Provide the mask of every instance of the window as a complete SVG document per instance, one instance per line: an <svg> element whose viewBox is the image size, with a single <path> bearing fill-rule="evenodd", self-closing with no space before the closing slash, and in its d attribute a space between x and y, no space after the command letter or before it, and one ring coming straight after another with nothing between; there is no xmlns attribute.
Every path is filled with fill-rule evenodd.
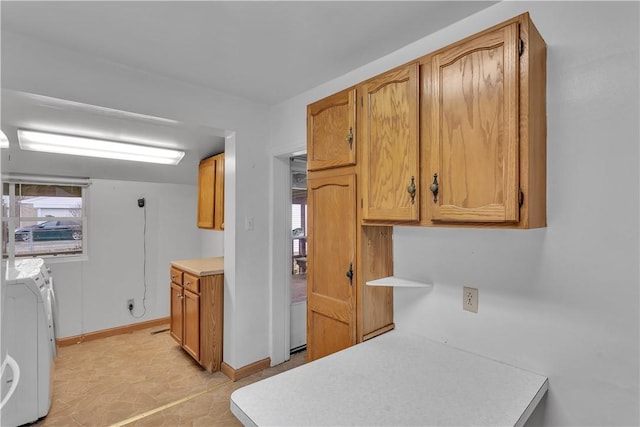
<svg viewBox="0 0 640 427"><path fill-rule="evenodd" d="M306 204L292 203L292 225L293 251L293 255L300 255L302 256L306 253L305 248L301 247L301 243L306 243Z"/></svg>
<svg viewBox="0 0 640 427"><path fill-rule="evenodd" d="M75 183L41 182L33 183L21 181L13 183L10 178L3 186L2 202L3 258L13 254L17 257L47 256L76 256L85 254L86 237L85 194L88 183Z"/></svg>

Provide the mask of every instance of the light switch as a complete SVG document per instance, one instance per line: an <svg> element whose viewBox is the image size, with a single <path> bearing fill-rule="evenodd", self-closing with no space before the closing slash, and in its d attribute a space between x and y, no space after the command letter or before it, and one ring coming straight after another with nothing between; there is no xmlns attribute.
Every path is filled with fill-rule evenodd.
<svg viewBox="0 0 640 427"><path fill-rule="evenodd" d="M253 231L254 229L254 218L250 216L245 216L245 230L248 231Z"/></svg>

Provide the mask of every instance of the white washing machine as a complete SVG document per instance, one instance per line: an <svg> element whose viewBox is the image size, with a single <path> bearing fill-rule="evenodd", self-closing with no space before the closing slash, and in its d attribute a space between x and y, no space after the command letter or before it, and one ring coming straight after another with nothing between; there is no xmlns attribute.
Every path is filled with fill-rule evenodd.
<svg viewBox="0 0 640 427"><path fill-rule="evenodd" d="M20 368L20 380L11 399L7 401L2 410L2 426L15 426L33 422L46 415L51 405L53 369L54 363L55 337L50 294L43 270L44 264L41 259L18 260L14 265L7 265L5 291L5 314L3 318L4 340L3 345L15 360ZM2 390L9 388L13 378L3 378Z"/></svg>
<svg viewBox="0 0 640 427"><path fill-rule="evenodd" d="M49 334L49 340L54 358L57 354L56 335L56 324L58 321L57 303L54 290L54 280L50 273L51 271L42 258L29 258L15 261L15 265L16 269L26 271L31 271L39 269L44 279L45 286L40 288L43 299L44 307L46 315L47 327Z"/></svg>
<svg viewBox="0 0 640 427"><path fill-rule="evenodd" d="M41 271L45 280L47 293L46 294L45 309L47 310L49 335L53 356L57 356L57 344L56 339L57 335L58 313L58 307L54 289L54 279L50 274L50 270L48 266L45 265ZM42 297L45 297L44 292Z"/></svg>

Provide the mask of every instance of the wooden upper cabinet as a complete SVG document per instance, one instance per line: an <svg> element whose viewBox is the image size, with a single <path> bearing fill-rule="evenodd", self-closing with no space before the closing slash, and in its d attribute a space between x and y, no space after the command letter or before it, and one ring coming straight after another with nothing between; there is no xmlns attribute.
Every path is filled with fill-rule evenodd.
<svg viewBox="0 0 640 427"><path fill-rule="evenodd" d="M224 230L224 153L222 153L202 160L199 165L198 184L198 213L197 224L199 228L203 228L219 230Z"/></svg>
<svg viewBox="0 0 640 427"><path fill-rule="evenodd" d="M215 160L215 174L214 197L214 214L213 229L220 230L224 230L224 184L225 162L225 154L221 152L221 154L214 156Z"/></svg>
<svg viewBox="0 0 640 427"><path fill-rule="evenodd" d="M518 154L518 79L519 63L518 44L519 36L518 25L514 24L481 36L433 56L432 75L433 80L432 165L433 186L439 186L432 211L432 220L498 222L515 222L519 220L518 192L519 187Z"/></svg>
<svg viewBox="0 0 640 427"><path fill-rule="evenodd" d="M355 118L356 112L355 103L356 89L347 89L307 106L307 131L308 151L307 168L311 171L343 166L356 165L356 135Z"/></svg>
<svg viewBox="0 0 640 427"><path fill-rule="evenodd" d="M528 19L528 14L437 52L430 58L432 67L425 66L423 89L423 141L430 146L428 167L423 168L423 186L428 187L426 206L433 223L477 223L512 224L522 228L546 226L545 185L546 157L545 144L546 133L545 88L545 44ZM529 29L536 33L531 38Z"/></svg>
<svg viewBox="0 0 640 427"><path fill-rule="evenodd" d="M414 222L419 220L420 193L419 184L419 64L414 62L381 75L362 84L358 89L361 106L359 115L362 161L360 168L362 179L362 220L381 221Z"/></svg>
<svg viewBox="0 0 640 427"><path fill-rule="evenodd" d="M212 156L201 161L199 165L198 180L198 213L197 224L199 228L213 228L214 222L214 200L215 160Z"/></svg>

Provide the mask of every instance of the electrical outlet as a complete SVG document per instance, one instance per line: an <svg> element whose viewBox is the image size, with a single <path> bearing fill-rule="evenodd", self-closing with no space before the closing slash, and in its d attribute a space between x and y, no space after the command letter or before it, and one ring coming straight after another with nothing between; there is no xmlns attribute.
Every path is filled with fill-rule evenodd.
<svg viewBox="0 0 640 427"><path fill-rule="evenodd" d="M463 288L463 309L474 313L478 313L478 290L479 289L465 286Z"/></svg>
<svg viewBox="0 0 640 427"><path fill-rule="evenodd" d="M128 299L127 302L127 307L129 311L132 311L134 307L134 299Z"/></svg>

